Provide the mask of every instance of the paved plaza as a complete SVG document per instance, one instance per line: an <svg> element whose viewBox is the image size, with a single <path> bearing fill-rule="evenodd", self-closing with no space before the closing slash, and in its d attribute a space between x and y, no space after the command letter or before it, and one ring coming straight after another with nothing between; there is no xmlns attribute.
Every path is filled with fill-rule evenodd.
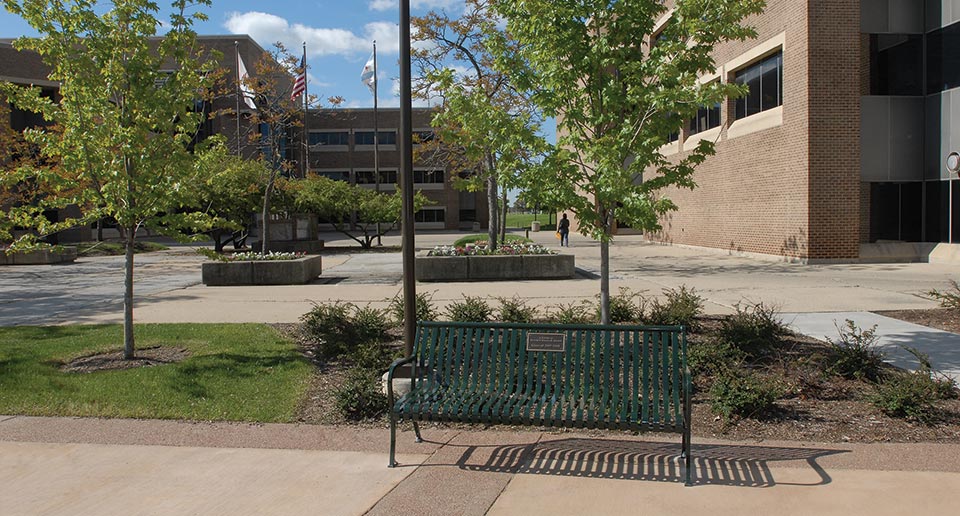
<svg viewBox="0 0 960 516"><path fill-rule="evenodd" d="M408 430L399 434L399 468L386 469L389 432L384 428L0 416L0 515L332 514L505 515L552 514L872 514L953 513L960 486L960 444L734 442L694 437L694 486L683 488L678 436L577 432L512 431L505 428L424 428L426 442L417 444ZM959 265L921 263L806 265L761 260L724 253L648 244L635 237L619 237L611 250L612 284L653 295L685 284L705 297L707 313L730 313L738 303L763 303L781 307L785 321L801 332L821 338L835 336L835 323L851 317L865 328L877 323L885 347L910 344L929 352L935 364L951 374L960 373L960 343L955 335L884 318L871 311L937 306L921 294L960 275ZM200 281L200 256L187 246L136 257L137 322L294 322L316 302L339 300L382 306L401 291L402 266L399 253L353 253L340 249L350 244L336 235L323 236L333 252L324 256L323 277L310 285L266 287L204 287ZM121 322L122 257L83 258L73 265L10 267L0 269L0 326ZM595 243L573 234L571 248L560 251L576 255L578 274L574 280L552 281L418 284L439 306L468 295L522 297L546 311L557 305L594 299L599 286L599 248ZM459 234L418 234L418 249L451 242ZM555 247L552 233L536 233L532 238ZM400 238L390 235L383 243L395 246Z"/></svg>

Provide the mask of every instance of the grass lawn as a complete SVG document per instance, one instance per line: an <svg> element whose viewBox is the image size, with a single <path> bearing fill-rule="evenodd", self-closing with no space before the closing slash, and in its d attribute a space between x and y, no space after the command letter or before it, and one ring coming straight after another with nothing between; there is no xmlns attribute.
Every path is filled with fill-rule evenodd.
<svg viewBox="0 0 960 516"><path fill-rule="evenodd" d="M62 372L60 366L74 358L122 348L122 326L0 327L0 414L249 421L266 422L291 422L311 378L312 366L298 352L294 343L282 337L272 327L256 324L160 324L136 326L137 349L160 345L188 350L189 356L181 362L126 370L109 370L86 373Z"/></svg>
<svg viewBox="0 0 960 516"><path fill-rule="evenodd" d="M546 213L541 213L536 215L532 214L518 213L507 213L506 220L506 228L528 228L533 220L537 220L541 222L541 230L556 230L556 217Z"/></svg>

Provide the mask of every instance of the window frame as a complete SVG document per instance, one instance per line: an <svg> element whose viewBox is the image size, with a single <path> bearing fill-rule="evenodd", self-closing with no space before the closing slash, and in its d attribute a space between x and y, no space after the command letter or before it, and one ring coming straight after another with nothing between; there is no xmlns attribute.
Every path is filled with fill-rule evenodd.
<svg viewBox="0 0 960 516"><path fill-rule="evenodd" d="M310 152L339 151L344 151L349 149L350 135L350 130L310 130L308 134L308 148ZM341 135L341 140L345 134L345 140L335 144L324 144L318 141L317 143L312 143L313 137L315 135L333 135L336 134Z"/></svg>
<svg viewBox="0 0 960 516"><path fill-rule="evenodd" d="M732 71L732 83L751 86L748 94L735 100L732 121L742 120L761 113L783 106L783 50L781 46L772 52L765 54L759 58ZM772 106L765 103L765 82L767 66L772 63L776 64L777 80L775 102ZM750 84L754 79L759 87L759 91L755 92ZM752 111L750 104L754 102L756 111Z"/></svg>

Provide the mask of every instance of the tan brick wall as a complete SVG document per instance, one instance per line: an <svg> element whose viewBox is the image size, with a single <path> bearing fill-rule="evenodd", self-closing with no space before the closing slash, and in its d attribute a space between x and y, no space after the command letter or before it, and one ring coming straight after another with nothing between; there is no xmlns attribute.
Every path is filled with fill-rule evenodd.
<svg viewBox="0 0 960 516"><path fill-rule="evenodd" d="M846 259L858 257L860 236L859 129L860 58L859 0L768 0L766 12L747 21L757 28L758 37L751 41L726 43L718 47L714 56L719 67L784 33L782 124L731 139L728 135L735 103L731 101L722 106L722 132L713 155L695 173L697 190L673 190L665 192L680 208L662 219L663 231L650 237L673 243L808 259ZM734 70L726 68L727 79L732 79Z"/></svg>
<svg viewBox="0 0 960 516"><path fill-rule="evenodd" d="M783 33L784 37L783 66L783 125L731 139L727 137L735 102L724 103L721 114L722 131L713 156L700 166L694 176L698 186L694 191L674 190L665 192L680 208L662 220L663 230L657 237L667 242L726 249L737 251L803 257L807 256L809 226L807 178L808 174L808 74L806 4L795 0L769 0L764 14L747 19L757 29L758 37L752 41L723 43L714 53L718 68ZM727 79L732 79L734 70L726 69Z"/></svg>
<svg viewBox="0 0 960 516"><path fill-rule="evenodd" d="M809 90L810 136L810 259L859 258L860 226L860 85L858 69L861 63L860 4L859 0L810 0L809 35L810 86Z"/></svg>

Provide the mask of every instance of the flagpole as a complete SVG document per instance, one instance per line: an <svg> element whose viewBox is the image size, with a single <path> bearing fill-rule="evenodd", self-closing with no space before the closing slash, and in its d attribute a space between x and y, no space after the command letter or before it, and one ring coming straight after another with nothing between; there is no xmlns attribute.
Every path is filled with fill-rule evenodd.
<svg viewBox="0 0 960 516"><path fill-rule="evenodd" d="M375 189L378 194L380 193L379 147L379 134L378 111L378 78L376 42L374 39L373 44L373 49L374 97L374 145ZM377 238L377 245L382 247L381 234L381 228L379 220L376 224Z"/></svg>
<svg viewBox="0 0 960 516"><path fill-rule="evenodd" d="M237 73L236 78L236 148L237 156L241 158L240 121L240 104L241 88L240 65L239 42L235 40L235 52Z"/></svg>
<svg viewBox="0 0 960 516"><path fill-rule="evenodd" d="M302 178L306 178L309 168L309 159L308 134L308 113L309 103L308 84L306 66L306 43L303 41L303 57L302 62L304 65L302 72L304 76L303 107L303 125L301 137L302 155Z"/></svg>

